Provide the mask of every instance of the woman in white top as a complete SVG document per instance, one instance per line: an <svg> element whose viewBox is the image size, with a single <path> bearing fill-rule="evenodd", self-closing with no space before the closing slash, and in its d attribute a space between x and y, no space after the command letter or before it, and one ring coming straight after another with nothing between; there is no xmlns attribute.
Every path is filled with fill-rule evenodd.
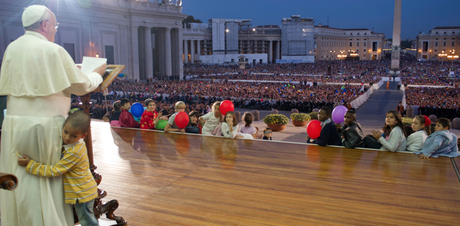
<svg viewBox="0 0 460 226"><path fill-rule="evenodd" d="M222 102L218 101L213 104L212 109L213 111L208 113L203 116L199 118L200 123L204 120L205 120L204 125L202 129L202 134L209 135L213 134L212 133L222 120L222 115L220 111L220 105L221 103Z"/></svg>
<svg viewBox="0 0 460 226"><path fill-rule="evenodd" d="M412 128L415 132L408 136L407 141L407 151L414 152L420 151L422 148L426 139L431 133L431 131L430 126L431 122L427 116L423 115L418 115L413 119Z"/></svg>
<svg viewBox="0 0 460 226"><path fill-rule="evenodd" d="M393 110L387 111L386 117L385 124L383 128L383 136L379 131L373 130L372 132L373 137L378 140L381 145L380 150L383 150L393 152L400 152L406 150L406 138L405 133L403 129L403 125L402 121L401 116L398 111Z"/></svg>
<svg viewBox="0 0 460 226"><path fill-rule="evenodd" d="M243 134L239 132L238 131L239 127L237 119L235 113L232 111L228 112L227 112L225 116L224 121L222 124L221 130L224 137L234 139L234 138L253 139L253 136L250 134Z"/></svg>

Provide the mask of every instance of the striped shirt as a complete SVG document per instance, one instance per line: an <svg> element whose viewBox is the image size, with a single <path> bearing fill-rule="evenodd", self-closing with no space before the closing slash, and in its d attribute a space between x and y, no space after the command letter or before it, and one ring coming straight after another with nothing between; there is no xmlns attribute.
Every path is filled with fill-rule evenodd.
<svg viewBox="0 0 460 226"><path fill-rule="evenodd" d="M77 200L81 203L85 203L94 199L97 197L97 185L89 169L89 164L85 142L81 139L76 143L68 145L64 145L63 158L55 165L47 165L30 160L26 168L26 172L39 176L50 177L59 176L63 175L63 179L65 194L65 203L75 204Z"/></svg>

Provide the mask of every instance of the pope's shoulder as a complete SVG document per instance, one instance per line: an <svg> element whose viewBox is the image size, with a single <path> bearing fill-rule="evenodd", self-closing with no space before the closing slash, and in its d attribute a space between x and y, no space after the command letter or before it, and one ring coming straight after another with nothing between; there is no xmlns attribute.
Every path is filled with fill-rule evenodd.
<svg viewBox="0 0 460 226"><path fill-rule="evenodd" d="M46 39L43 39L35 35L26 33L25 34L21 36L10 44L8 47L13 48L26 48L27 50L38 49L45 49L53 51L65 50L63 47L55 43L51 42Z"/></svg>

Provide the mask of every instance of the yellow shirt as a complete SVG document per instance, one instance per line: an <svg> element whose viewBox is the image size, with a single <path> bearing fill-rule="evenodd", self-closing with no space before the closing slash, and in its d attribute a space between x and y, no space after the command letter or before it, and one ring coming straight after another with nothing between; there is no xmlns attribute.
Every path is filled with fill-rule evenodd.
<svg viewBox="0 0 460 226"><path fill-rule="evenodd" d="M89 164L85 142L82 140L74 144L64 145L65 150L63 152L64 155L60 161L54 166L42 164L32 160L29 162L26 168L26 172L39 176L50 177L63 175L63 179L65 194L65 203L75 204L77 200L81 203L84 203L94 199L97 197L97 185L89 169Z"/></svg>

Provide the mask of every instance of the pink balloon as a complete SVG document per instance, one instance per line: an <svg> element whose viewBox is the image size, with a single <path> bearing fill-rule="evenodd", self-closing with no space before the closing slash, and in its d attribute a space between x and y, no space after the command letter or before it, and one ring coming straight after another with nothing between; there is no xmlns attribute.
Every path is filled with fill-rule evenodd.
<svg viewBox="0 0 460 226"><path fill-rule="evenodd" d="M345 106L341 105L335 107L332 113L332 118L335 123L340 123L344 122L344 117L346 113L348 110Z"/></svg>
<svg viewBox="0 0 460 226"><path fill-rule="evenodd" d="M308 124L306 128L308 136L313 139L317 139L320 136L321 130L322 129L320 121L316 120L311 120Z"/></svg>

